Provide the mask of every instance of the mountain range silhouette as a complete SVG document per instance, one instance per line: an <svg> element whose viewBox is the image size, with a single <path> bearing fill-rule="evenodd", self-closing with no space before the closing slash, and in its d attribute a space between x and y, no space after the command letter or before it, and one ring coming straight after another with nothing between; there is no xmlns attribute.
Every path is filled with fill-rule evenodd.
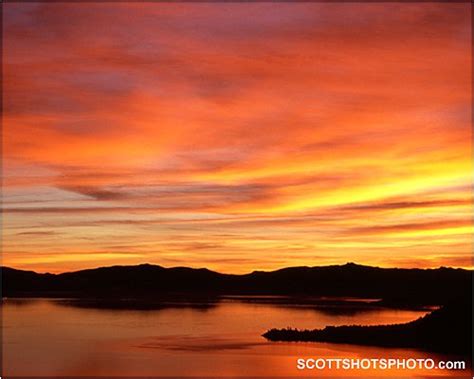
<svg viewBox="0 0 474 379"><path fill-rule="evenodd" d="M38 273L5 267L1 267L3 297L104 297L108 298L123 297L151 297L176 293L217 295L228 294L257 295L299 295L359 297L380 299L380 303L388 306L441 305L461 299L471 298L471 289L472 271L452 268L420 269L380 268L349 263L344 265L309 267L290 267L268 272L258 271L241 275L223 274L206 269L198 269L183 267L165 268L157 265L145 264L133 266L119 266L103 267L59 274Z"/></svg>

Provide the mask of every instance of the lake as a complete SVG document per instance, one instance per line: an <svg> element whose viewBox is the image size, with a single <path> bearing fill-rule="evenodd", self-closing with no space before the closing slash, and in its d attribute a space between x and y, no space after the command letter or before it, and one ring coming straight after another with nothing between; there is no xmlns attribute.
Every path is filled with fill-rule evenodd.
<svg viewBox="0 0 474 379"><path fill-rule="evenodd" d="M349 300L307 299L303 301L278 297L226 297L215 300L187 302L179 301L164 301L148 309L136 306L105 307L86 301L62 299L7 299L2 302L3 324L3 355L4 375L11 376L225 376L348 376L348 371L297 370L296 358L381 358L386 357L447 359L439 355L406 349L392 349L323 343L281 342L269 342L260 335L272 327L322 328L327 325L359 324L364 325L399 323L413 320L428 312L423 310L401 310L381 308L371 305L370 300L362 299ZM364 371L363 375L423 377L427 372L405 370L394 372L379 370L375 373ZM431 371L430 375L448 375L449 371ZM450 373L459 375L459 371Z"/></svg>

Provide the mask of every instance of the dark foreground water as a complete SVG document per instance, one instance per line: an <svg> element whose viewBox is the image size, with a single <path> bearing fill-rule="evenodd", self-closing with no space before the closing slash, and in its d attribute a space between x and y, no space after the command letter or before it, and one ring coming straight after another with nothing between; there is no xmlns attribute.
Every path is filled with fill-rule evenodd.
<svg viewBox="0 0 474 379"><path fill-rule="evenodd" d="M108 304L109 309L88 302L60 299L7 299L2 302L3 324L3 374L7 376L262 376L336 376L361 375L422 377L428 375L461 375L460 371L362 371L358 372L338 371L301 371L296 368L296 358L432 358L436 360L454 358L405 349L391 349L322 343L274 343L266 341L260 334L273 327L319 328L329 325L358 324L368 325L406 322L422 316L426 311L384 309L351 302L340 302L315 305L283 298L245 298L233 297L218 301L185 303L178 301L167 301L145 310L143 306L130 305L127 309L112 309L115 305Z"/></svg>

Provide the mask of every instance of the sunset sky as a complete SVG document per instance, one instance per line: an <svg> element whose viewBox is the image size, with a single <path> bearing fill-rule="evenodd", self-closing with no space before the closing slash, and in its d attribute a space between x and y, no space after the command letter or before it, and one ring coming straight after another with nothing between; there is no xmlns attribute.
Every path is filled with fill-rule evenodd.
<svg viewBox="0 0 474 379"><path fill-rule="evenodd" d="M56 272L107 265L149 263L171 266L205 267L223 272L238 273L300 265L322 265L352 262L389 267L472 267L472 232L471 51L471 4L465 3L89 3L4 3L3 236L3 264L16 268Z"/></svg>

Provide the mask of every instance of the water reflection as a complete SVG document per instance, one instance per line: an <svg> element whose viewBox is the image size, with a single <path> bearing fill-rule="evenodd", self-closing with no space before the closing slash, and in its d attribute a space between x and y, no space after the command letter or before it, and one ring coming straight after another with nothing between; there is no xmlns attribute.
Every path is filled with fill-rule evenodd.
<svg viewBox="0 0 474 379"><path fill-rule="evenodd" d="M99 309L104 310L116 310L114 311L125 310L156 311L174 308L189 308L204 311L213 308L217 305L219 299L215 298L205 298L207 299L196 298L184 299L179 301L167 299L152 299L142 298L140 299L65 299L57 300L56 302L59 306L63 306L79 308Z"/></svg>
<svg viewBox="0 0 474 379"><path fill-rule="evenodd" d="M105 303L97 300L47 299L25 300L9 299L3 303L4 375L91 376L248 376L348 376L349 372L303 372L296 369L296 359L300 357L402 357L419 358L440 356L404 349L391 349L319 343L271 343L262 338L260 334L272 327L320 328L329 325L358 324L384 324L406 322L417 318L426 312L421 310L396 310L377 307L371 301L348 299L301 299L265 298L261 299L228 297L217 299L186 299L182 302L170 299L148 303L142 300L123 300ZM396 376L418 376L427 372L397 372ZM377 376L396 375L389 372L376 372Z"/></svg>

